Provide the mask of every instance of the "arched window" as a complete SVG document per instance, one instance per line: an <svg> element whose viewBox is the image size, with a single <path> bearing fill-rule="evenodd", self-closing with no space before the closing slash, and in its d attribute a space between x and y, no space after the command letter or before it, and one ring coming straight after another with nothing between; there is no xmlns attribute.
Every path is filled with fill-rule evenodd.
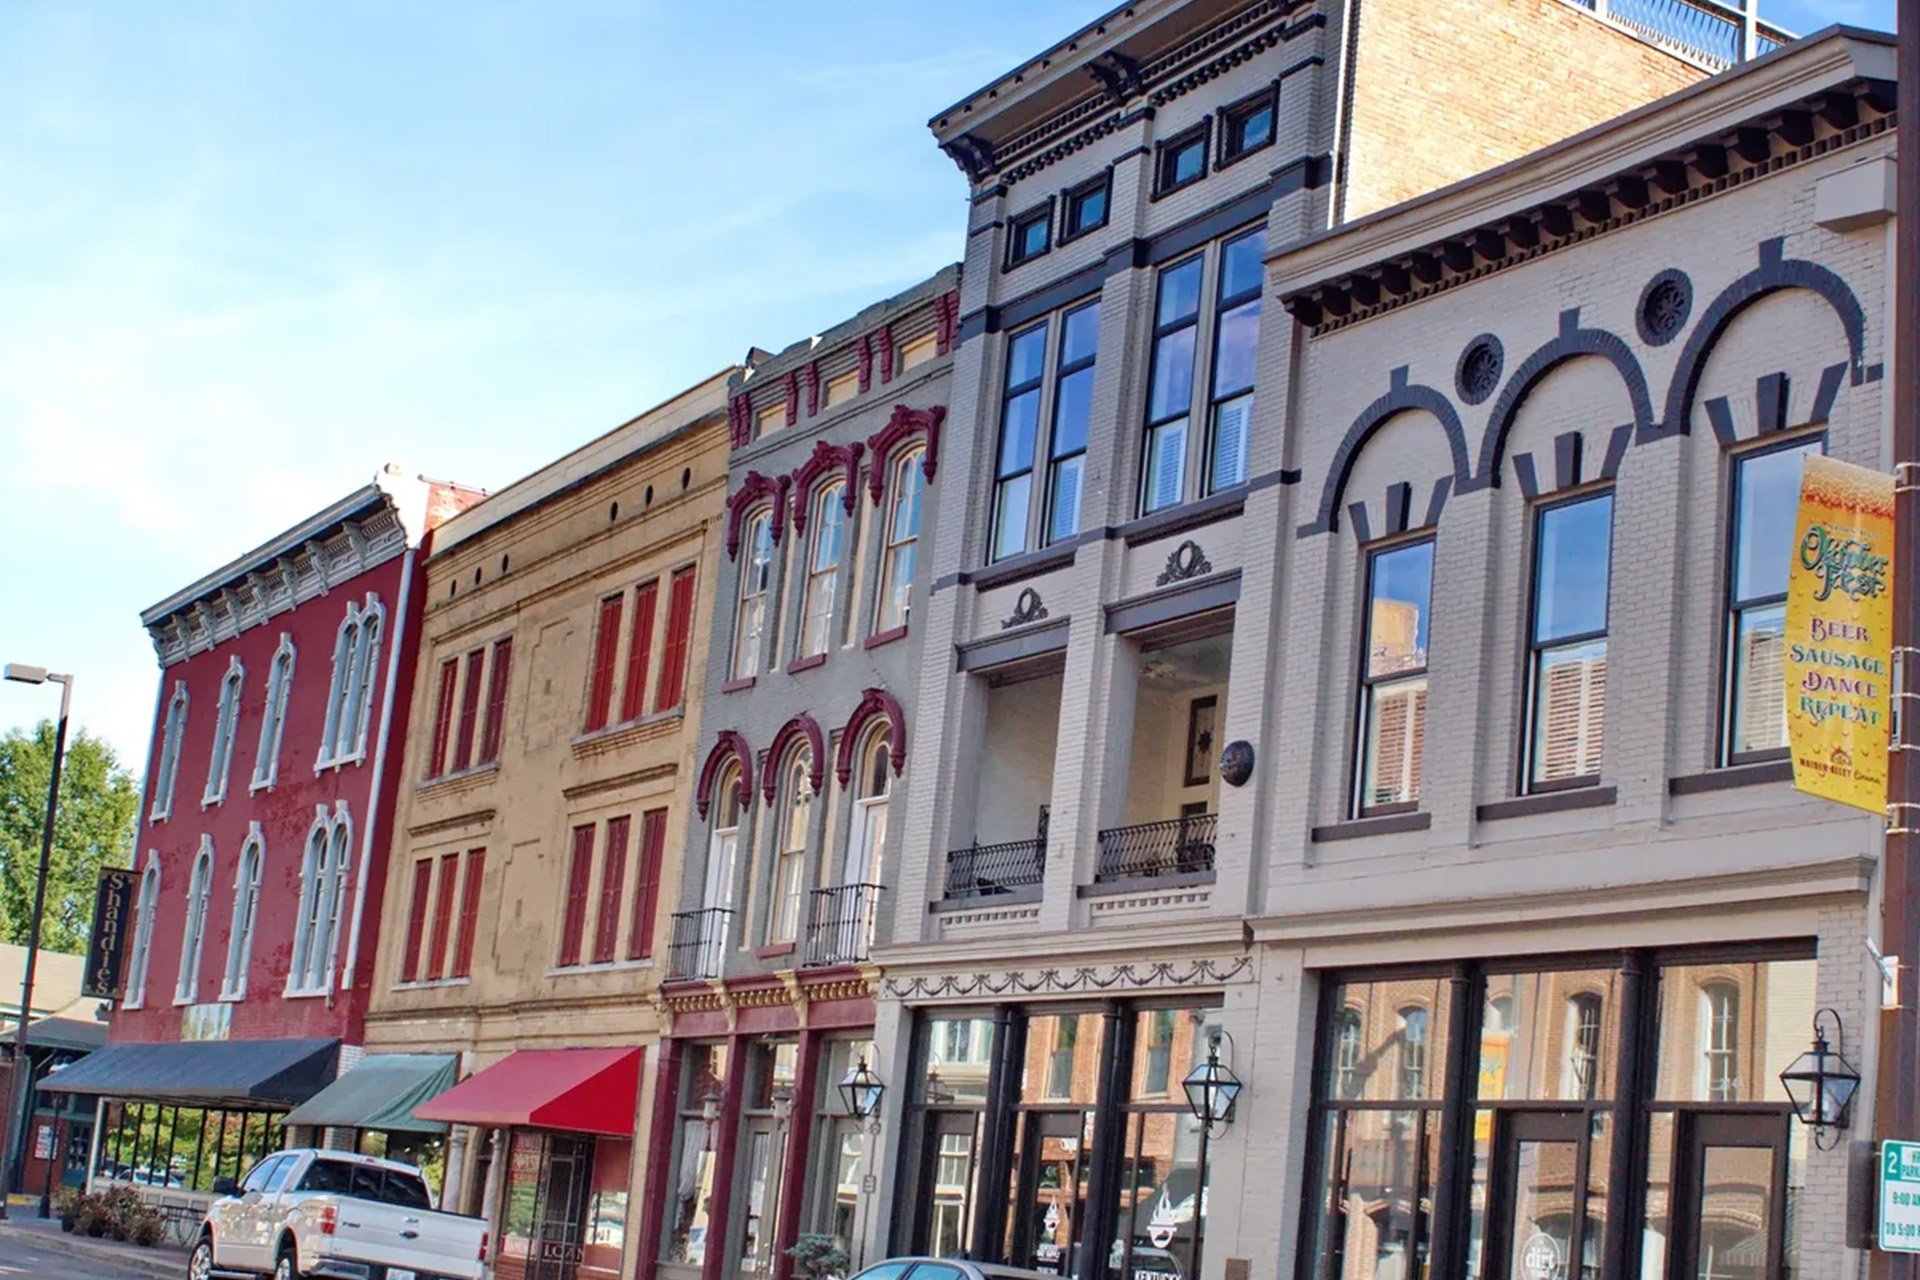
<svg viewBox="0 0 1920 1280"><path fill-rule="evenodd" d="M768 930L768 942L788 942L797 939L800 914L805 858L811 822L812 791L810 786L811 748L803 745L794 751L787 766L783 792L784 809L778 831L779 846L775 864Z"/></svg>
<svg viewBox="0 0 1920 1280"><path fill-rule="evenodd" d="M1708 1102L1740 1102L1739 1039L1740 996L1738 988L1730 982L1712 982L1701 987L1699 1016L1700 1022L1699 1040L1701 1050L1698 1096Z"/></svg>
<svg viewBox="0 0 1920 1280"><path fill-rule="evenodd" d="M169 702L164 724L163 737L150 808L150 821L159 821L170 815L185 721L188 710L188 696L185 681L176 681L174 692Z"/></svg>
<svg viewBox="0 0 1920 1280"><path fill-rule="evenodd" d="M290 635L282 634L279 645L269 670L260 737L250 789L255 791L272 787L277 779L278 760L296 653Z"/></svg>
<svg viewBox="0 0 1920 1280"><path fill-rule="evenodd" d="M882 724L869 734L858 761L853 818L842 882L849 885L864 884L878 886L884 884L888 810L892 778L890 759L892 740L890 726Z"/></svg>
<svg viewBox="0 0 1920 1280"><path fill-rule="evenodd" d="M880 595L876 631L893 630L908 625L924 480L922 465L925 450L915 449L897 459L889 488L891 506L884 532L885 544L879 581Z"/></svg>
<svg viewBox="0 0 1920 1280"><path fill-rule="evenodd" d="M1592 1100L1597 1096L1602 1035L1603 998L1596 993L1580 993L1569 998L1565 1003L1563 1040L1565 1045L1562 1087L1562 1096L1569 1100Z"/></svg>
<svg viewBox="0 0 1920 1280"><path fill-rule="evenodd" d="M762 511L749 518L745 535L746 554L741 564L733 644L732 677L737 680L752 678L758 674L763 651L769 605L773 551L771 533L771 511Z"/></svg>
<svg viewBox="0 0 1920 1280"><path fill-rule="evenodd" d="M815 496L800 649L801 658L826 653L831 646L833 616L839 571L845 540L844 483L836 482L822 487Z"/></svg>
<svg viewBox="0 0 1920 1280"><path fill-rule="evenodd" d="M259 824L255 822L242 850L234 882L233 907L225 971L221 995L223 999L239 999L245 997L257 911L263 852L263 843Z"/></svg>
<svg viewBox="0 0 1920 1280"><path fill-rule="evenodd" d="M213 851L210 838L203 836L200 850L193 865L188 888L180 965L176 984L175 1003L180 1004L196 1003L197 998L200 964L213 875Z"/></svg>
<svg viewBox="0 0 1920 1280"><path fill-rule="evenodd" d="M376 595L370 593L363 604L350 602L337 634L327 716L317 764L321 766L351 762L364 756L371 697L378 670L378 657L385 613Z"/></svg>
<svg viewBox="0 0 1920 1280"><path fill-rule="evenodd" d="M161 874L157 853L150 851L137 898L134 946L126 984L126 1008L138 1008L143 1005L150 958L154 922L161 884Z"/></svg>
<svg viewBox="0 0 1920 1280"><path fill-rule="evenodd" d="M1334 1051L1335 1056L1333 1091L1335 1099L1350 1100L1359 1097L1363 1082L1362 1075L1363 1032L1360 1012L1350 1007L1341 1010L1337 1017Z"/></svg>
<svg viewBox="0 0 1920 1280"><path fill-rule="evenodd" d="M318 815L310 832L303 861L301 905L297 922L292 971L289 976L289 991L304 994L329 990L340 917L350 865L351 823L344 812L337 812L330 821L324 813Z"/></svg>
<svg viewBox="0 0 1920 1280"><path fill-rule="evenodd" d="M206 806L224 801L226 793L246 669L236 655L230 658L228 671L222 682L216 718L216 728L202 804Z"/></svg>
<svg viewBox="0 0 1920 1280"><path fill-rule="evenodd" d="M1429 1020L1427 1011L1416 1006L1400 1010L1402 1033L1400 1051L1400 1097L1404 1099L1419 1099L1425 1097L1424 1087L1427 1067L1428 1033Z"/></svg>
<svg viewBox="0 0 1920 1280"><path fill-rule="evenodd" d="M735 871L743 810L740 798L740 768L737 761L729 763L720 773L711 799L713 816L703 887L699 931L696 942L697 952L690 976L719 976L730 925ZM676 929L676 949L681 943Z"/></svg>

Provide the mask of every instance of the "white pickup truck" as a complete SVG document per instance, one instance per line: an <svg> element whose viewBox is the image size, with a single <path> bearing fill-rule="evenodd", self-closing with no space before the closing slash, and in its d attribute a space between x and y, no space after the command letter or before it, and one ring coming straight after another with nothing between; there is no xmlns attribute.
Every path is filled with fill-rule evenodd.
<svg viewBox="0 0 1920 1280"><path fill-rule="evenodd" d="M215 1188L222 1195L210 1206L189 1260L188 1280L271 1275L277 1280L326 1277L341 1280L481 1280L488 1243L486 1227L479 1219L434 1210L422 1171L410 1165L332 1150L298 1149L274 1153L261 1161L237 1185L224 1178Z"/></svg>

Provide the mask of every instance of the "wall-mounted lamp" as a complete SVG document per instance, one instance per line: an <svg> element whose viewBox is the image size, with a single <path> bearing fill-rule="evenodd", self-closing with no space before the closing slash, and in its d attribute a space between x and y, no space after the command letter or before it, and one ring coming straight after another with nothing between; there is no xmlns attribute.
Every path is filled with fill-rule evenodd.
<svg viewBox="0 0 1920 1280"><path fill-rule="evenodd" d="M1209 1036L1207 1062L1195 1065L1182 1082L1192 1112L1211 1134L1216 1124L1223 1127L1232 1122L1234 1107L1243 1085L1230 1066L1219 1061L1219 1048L1222 1032L1216 1031Z"/></svg>
<svg viewBox="0 0 1920 1280"><path fill-rule="evenodd" d="M862 1057L855 1068L848 1073L837 1086L849 1113L857 1119L866 1119L875 1115L886 1086L868 1067L866 1059Z"/></svg>
<svg viewBox="0 0 1920 1280"><path fill-rule="evenodd" d="M1779 1076L1800 1121L1813 1128L1815 1145L1825 1151L1838 1144L1840 1132L1848 1127L1852 1103L1861 1077L1844 1056L1844 1028L1838 1013L1828 1007L1817 1012L1813 1020L1814 1038L1812 1050L1797 1057ZM1821 1019L1831 1019L1836 1047L1830 1048Z"/></svg>
<svg viewBox="0 0 1920 1280"><path fill-rule="evenodd" d="M957 1099L957 1093L943 1082L935 1070L929 1070L925 1085L924 1098L926 1105L935 1106L951 1104Z"/></svg>

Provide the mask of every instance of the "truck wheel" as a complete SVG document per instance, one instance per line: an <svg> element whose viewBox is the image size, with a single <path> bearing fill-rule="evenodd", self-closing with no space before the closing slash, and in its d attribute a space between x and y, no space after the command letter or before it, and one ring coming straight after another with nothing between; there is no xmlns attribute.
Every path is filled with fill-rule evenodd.
<svg viewBox="0 0 1920 1280"><path fill-rule="evenodd" d="M272 1280L301 1280L302 1274L298 1268L295 1247L290 1243L282 1246L278 1256Z"/></svg>
<svg viewBox="0 0 1920 1280"><path fill-rule="evenodd" d="M202 1235L197 1242L191 1254L187 1271L188 1280L208 1280L212 1273L214 1263L212 1242L210 1236Z"/></svg>

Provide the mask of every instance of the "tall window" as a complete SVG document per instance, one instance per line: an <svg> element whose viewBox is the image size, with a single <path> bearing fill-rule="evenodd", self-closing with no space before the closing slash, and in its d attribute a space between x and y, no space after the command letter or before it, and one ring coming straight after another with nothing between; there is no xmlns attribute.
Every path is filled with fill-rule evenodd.
<svg viewBox="0 0 1920 1280"><path fill-rule="evenodd" d="M438 863L434 899L433 922L429 937L426 973L429 980L439 980L443 975L448 958L447 950L452 928L459 857L457 851L441 854Z"/></svg>
<svg viewBox="0 0 1920 1280"><path fill-rule="evenodd" d="M215 733L206 784L203 794L203 807L225 801L245 675L244 667L236 655L230 660L228 671L222 682L216 717Z"/></svg>
<svg viewBox="0 0 1920 1280"><path fill-rule="evenodd" d="M263 855L263 842L258 822L254 824L240 855L233 886L233 906L225 970L221 993L222 999L240 999L245 997L257 914Z"/></svg>
<svg viewBox="0 0 1920 1280"><path fill-rule="evenodd" d="M1351 1100L1359 1097L1363 1064L1361 1013L1351 1008L1344 1008L1338 1013L1335 1031L1333 1098L1340 1100Z"/></svg>
<svg viewBox="0 0 1920 1280"><path fill-rule="evenodd" d="M447 767L447 754L451 739L458 681L458 658L449 658L441 663L438 674L434 717L430 741L430 758L427 773L428 778L442 777Z"/></svg>
<svg viewBox="0 0 1920 1280"><path fill-rule="evenodd" d="M1188 430L1192 398L1196 339L1204 259L1197 257L1161 272L1157 295L1147 423L1146 468L1142 512L1150 512L1177 504L1184 493Z"/></svg>
<svg viewBox="0 0 1920 1280"><path fill-rule="evenodd" d="M318 816L310 832L303 861L302 890L288 991L297 994L316 994L330 989L333 958L351 858L351 824L343 811L331 817Z"/></svg>
<svg viewBox="0 0 1920 1280"><path fill-rule="evenodd" d="M905 627L908 621L914 577L921 504L924 487L924 450L913 449L892 462L892 472L889 496L890 507L885 532L885 549L879 582L880 598L878 606L876 631L883 632Z"/></svg>
<svg viewBox="0 0 1920 1280"><path fill-rule="evenodd" d="M769 942L794 941L798 933L805 858L811 822L812 798L809 776L811 761L811 748L801 746L791 757L787 766L785 784L785 808L779 830L779 848L775 868L768 934Z"/></svg>
<svg viewBox="0 0 1920 1280"><path fill-rule="evenodd" d="M687 664L695 604L696 567L688 566L675 571L670 578L668 610L662 653L662 664L654 705L656 714L679 707L684 701Z"/></svg>
<svg viewBox="0 0 1920 1280"><path fill-rule="evenodd" d="M597 964L613 962L617 953L617 935L621 922L621 906L625 883L631 828L631 817L623 815L609 819L606 825L606 846L602 861L600 891L596 915L592 961Z"/></svg>
<svg viewBox="0 0 1920 1280"><path fill-rule="evenodd" d="M1411 1099L1424 1098L1427 1067L1429 1016L1426 1010L1416 1007L1400 1010L1401 1036L1399 1067L1399 1084L1401 1097Z"/></svg>
<svg viewBox="0 0 1920 1280"><path fill-rule="evenodd" d="M483 765L498 763L502 743L512 660L512 640L510 636L492 644L489 664L485 727L482 736L478 763Z"/></svg>
<svg viewBox="0 0 1920 1280"><path fill-rule="evenodd" d="M826 653L831 644L832 620L845 532L844 483L836 482L822 487L815 496L811 527L812 542L808 562L800 651L801 658Z"/></svg>
<svg viewBox="0 0 1920 1280"><path fill-rule="evenodd" d="M454 750L453 771L458 772L471 768L479 731L478 723L482 708L485 649L477 649L467 653L465 661L466 667L462 688L459 729Z"/></svg>
<svg viewBox="0 0 1920 1280"><path fill-rule="evenodd" d="M449 978L461 979L470 977L481 890L484 880L485 848L477 848L467 851L462 879L460 911L453 954L448 973Z"/></svg>
<svg viewBox="0 0 1920 1280"><path fill-rule="evenodd" d="M188 696L185 681L176 681L174 692L169 702L165 718L159 759L150 807L150 821L156 822L169 816L177 777L179 758L188 706Z"/></svg>
<svg viewBox="0 0 1920 1280"><path fill-rule="evenodd" d="M412 887L402 961L401 980L408 983L416 981L420 976L430 899L433 871L433 860L430 856L416 859L413 869Z"/></svg>
<svg viewBox="0 0 1920 1280"><path fill-rule="evenodd" d="M150 851L146 868L141 879L136 908L137 915L133 952L126 985L126 1006L131 1009L143 1006L151 954L154 920L158 906L161 876L157 854Z"/></svg>
<svg viewBox="0 0 1920 1280"><path fill-rule="evenodd" d="M316 767L352 762L364 756L372 692L377 680L380 643L385 612L376 595L369 594L363 604L350 602L337 634L327 713Z"/></svg>
<svg viewBox="0 0 1920 1280"><path fill-rule="evenodd" d="M659 585L657 580L649 580L635 590L633 614L628 641L628 654L622 692L620 716L623 723L639 719L646 712L646 692L652 657L654 631L658 605Z"/></svg>
<svg viewBox="0 0 1920 1280"><path fill-rule="evenodd" d="M581 963L591 879L595 830L592 824L583 824L572 828L572 842L561 926L561 934L557 962L560 967L571 967Z"/></svg>
<svg viewBox="0 0 1920 1280"><path fill-rule="evenodd" d="M1597 1097L1602 1034L1602 997L1594 993L1582 993L1570 997L1565 1003L1564 1060L1562 1096L1569 1099L1589 1101Z"/></svg>
<svg viewBox="0 0 1920 1280"><path fill-rule="evenodd" d="M1081 498L1093 392L1100 309L1097 300L1067 313L1062 323L1054 387L1047 510L1043 543L1053 543L1077 533L1081 523Z"/></svg>
<svg viewBox="0 0 1920 1280"><path fill-rule="evenodd" d="M1701 1095L1711 1102L1740 1102L1739 1060L1739 991L1732 983L1711 983L1701 989L1700 1009L1701 1031Z"/></svg>
<svg viewBox="0 0 1920 1280"><path fill-rule="evenodd" d="M1434 544L1428 539L1373 551L1367 558L1366 648L1362 663L1358 816L1362 817L1414 807L1419 800L1424 746L1424 716L1427 693L1427 654Z"/></svg>
<svg viewBox="0 0 1920 1280"><path fill-rule="evenodd" d="M1145 1049L1146 1057L1141 1087L1142 1093L1150 1095L1163 1095L1169 1092L1173 1045L1177 1021L1177 1010L1153 1010L1146 1019L1148 1034Z"/></svg>
<svg viewBox="0 0 1920 1280"><path fill-rule="evenodd" d="M1732 460L1733 521L1728 579L1724 760L1732 764L1783 754L1786 746L1786 704L1784 683L1785 617L1788 572L1804 457L1824 452L1824 440L1816 438L1744 454Z"/></svg>
<svg viewBox="0 0 1920 1280"><path fill-rule="evenodd" d="M843 878L845 884L884 884L889 799L892 776L890 767L891 731L884 727L871 733L861 754L854 811Z"/></svg>
<svg viewBox="0 0 1920 1280"><path fill-rule="evenodd" d="M269 670L260 737L251 784L252 791L272 787L277 779L278 762L296 654L290 635L282 634L278 648Z"/></svg>
<svg viewBox="0 0 1920 1280"><path fill-rule="evenodd" d="M642 817L639 857L629 931L627 957L634 960L649 958L653 955L654 921L658 910L662 861L666 836L666 809L647 810Z"/></svg>
<svg viewBox="0 0 1920 1280"><path fill-rule="evenodd" d="M1611 491L1539 508L1535 521L1532 625L1530 639L1528 764L1525 778L1530 789L1550 789L1597 776L1601 765L1605 706L1609 583L1613 501Z"/></svg>
<svg viewBox="0 0 1920 1280"><path fill-rule="evenodd" d="M1061 1015L1054 1019L1053 1037L1049 1053L1046 1081L1046 1096L1054 1100L1072 1097L1074 1067L1080 1018L1072 1015Z"/></svg>
<svg viewBox="0 0 1920 1280"><path fill-rule="evenodd" d="M753 678L759 673L764 648L772 573L771 512L761 511L748 520L739 580L738 601L733 640L732 677L737 680Z"/></svg>
<svg viewBox="0 0 1920 1280"><path fill-rule="evenodd" d="M1247 478L1247 459L1252 415L1262 287L1265 234L1262 229L1228 242L1223 249L1218 283L1210 403L1211 434L1207 491L1211 493L1243 483Z"/></svg>
<svg viewBox="0 0 1920 1280"><path fill-rule="evenodd" d="M190 1004L197 1000L200 966L213 878L213 852L210 840L203 836L200 851L194 862L187 894L184 931L175 997L175 1004Z"/></svg>
<svg viewBox="0 0 1920 1280"><path fill-rule="evenodd" d="M590 672L585 730L590 733L606 728L610 722L617 671L616 667L625 597L621 594L604 598L599 605L592 665Z"/></svg>
<svg viewBox="0 0 1920 1280"><path fill-rule="evenodd" d="M1031 511L1036 440L1039 426L1048 329L1045 322L1010 338L1007 353L999 450L997 458L992 551L995 559L1026 551Z"/></svg>

